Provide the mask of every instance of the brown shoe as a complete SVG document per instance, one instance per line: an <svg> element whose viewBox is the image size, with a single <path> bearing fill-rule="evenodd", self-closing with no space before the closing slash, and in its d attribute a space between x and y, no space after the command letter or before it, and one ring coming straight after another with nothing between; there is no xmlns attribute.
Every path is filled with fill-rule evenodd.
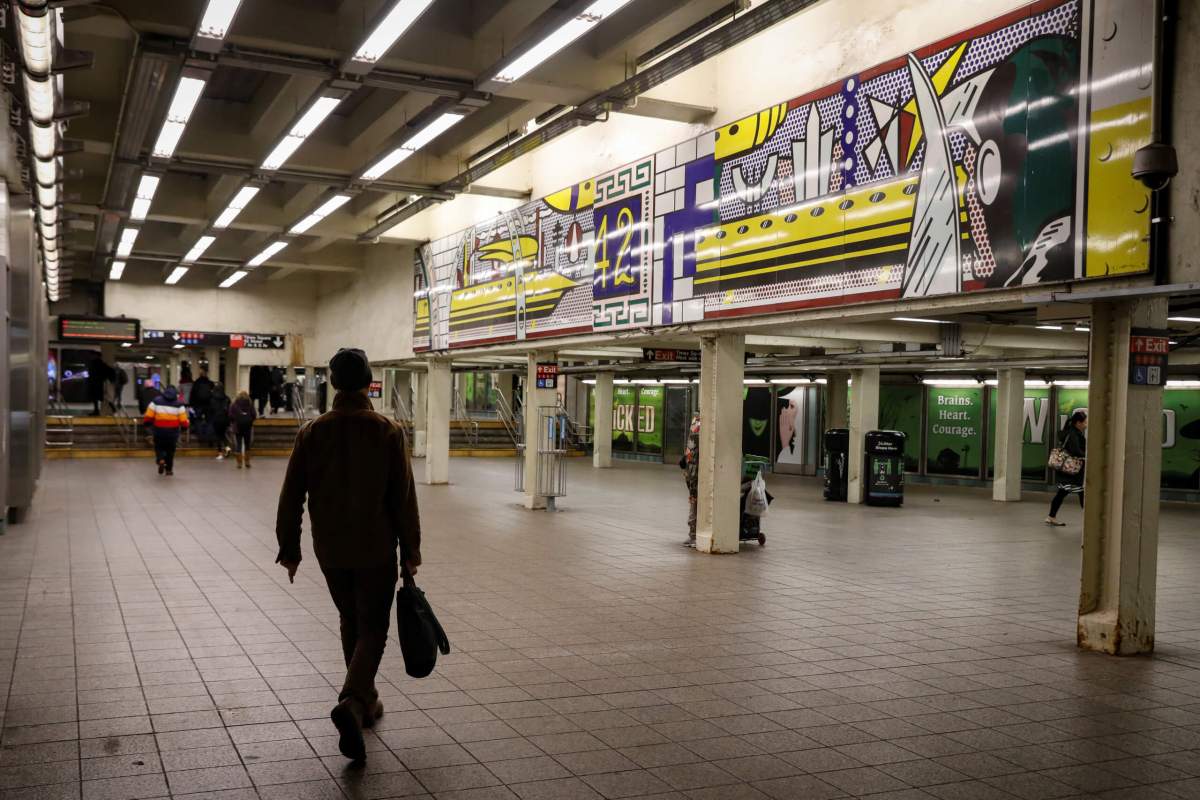
<svg viewBox="0 0 1200 800"><path fill-rule="evenodd" d="M382 716L384 712L384 707L382 701L377 699L374 704L374 707L365 714L362 721L362 727L368 729L373 728L375 724Z"/></svg>
<svg viewBox="0 0 1200 800"><path fill-rule="evenodd" d="M330 717L339 734L339 751L346 757L355 762L365 761L366 757L365 744L362 732L362 722L361 703L353 698L347 698L337 704L332 711Z"/></svg>

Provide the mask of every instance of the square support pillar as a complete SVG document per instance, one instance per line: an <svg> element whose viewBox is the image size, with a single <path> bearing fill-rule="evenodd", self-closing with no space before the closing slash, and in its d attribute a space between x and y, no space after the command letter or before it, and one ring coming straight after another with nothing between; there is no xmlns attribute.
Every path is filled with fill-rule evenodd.
<svg viewBox="0 0 1200 800"><path fill-rule="evenodd" d="M847 470L847 503L862 503L867 480L865 458L865 433L878 428L880 373L878 366L852 370L853 396L850 408L848 465Z"/></svg>
<svg viewBox="0 0 1200 800"><path fill-rule="evenodd" d="M830 372L827 377L827 383L825 388L826 410L826 429L846 428L848 424L847 410L848 404L848 372Z"/></svg>
<svg viewBox="0 0 1200 800"><path fill-rule="evenodd" d="M1021 500L1022 456L1022 446L1024 423L1024 391L1025 369L1002 369L997 372L998 378L995 396L997 402L993 494L993 500L1003 502L1015 502Z"/></svg>
<svg viewBox="0 0 1200 800"><path fill-rule="evenodd" d="M424 457L426 453L427 435L427 410L429 378L427 373L413 372L411 378L413 385L412 397L413 435L413 457Z"/></svg>
<svg viewBox="0 0 1200 800"><path fill-rule="evenodd" d="M210 347L205 349L205 359L207 362L207 373L209 378L215 383L222 383L228 395L229 386L224 386L225 382L221 374L220 351L219 347ZM198 377L197 371L196 377Z"/></svg>
<svg viewBox="0 0 1200 800"><path fill-rule="evenodd" d="M536 371L538 362L548 362L554 360L555 352L535 351L527 354L527 370L522 407L524 418L524 503L527 508L532 510L548 508L547 498L539 494L538 469L538 449L552 444L543 439L543 432L540 426L540 408L544 406L556 407L558 403L557 391L554 387L538 389Z"/></svg>
<svg viewBox="0 0 1200 800"><path fill-rule="evenodd" d="M431 359L428 362L428 388L426 394L426 410L427 432L425 446L425 463L426 483L432 485L440 485L449 483L449 458L451 391L451 363L445 360Z"/></svg>
<svg viewBox="0 0 1200 800"><path fill-rule="evenodd" d="M1162 388L1129 384L1129 350L1132 327L1166 329L1167 297L1097 303L1093 305L1089 356L1088 441L1084 490L1085 501L1081 583L1077 637L1080 648L1123 656L1153 651L1154 642L1162 440Z"/></svg>
<svg viewBox="0 0 1200 800"><path fill-rule="evenodd" d="M723 334L701 338L700 416L696 550L707 553L737 553L739 549L740 517L740 492L742 465L742 432L745 337L740 334Z"/></svg>
<svg viewBox="0 0 1200 800"><path fill-rule="evenodd" d="M613 378L613 373L597 373L594 389L595 410L593 422L593 467L603 469L612 467Z"/></svg>

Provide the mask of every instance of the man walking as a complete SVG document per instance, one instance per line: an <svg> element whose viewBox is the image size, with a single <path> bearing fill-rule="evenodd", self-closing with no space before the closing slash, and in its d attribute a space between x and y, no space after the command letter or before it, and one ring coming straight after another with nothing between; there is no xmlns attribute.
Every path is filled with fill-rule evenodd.
<svg viewBox="0 0 1200 800"><path fill-rule="evenodd" d="M163 392L150 403L144 415L143 421L152 431L158 474L172 476L176 450L181 430L186 431L190 425L187 410L179 399L175 387L168 386Z"/></svg>
<svg viewBox="0 0 1200 800"><path fill-rule="evenodd" d="M374 412L366 393L373 376L366 355L359 349L340 349L328 365L336 393L331 411L315 419L298 433L280 496L277 517L278 563L288 570L289 580L293 580L301 560L300 542L303 505L306 495L314 550L339 616L343 652L348 671L331 718L340 735L339 750L354 762L366 759L362 727L371 727L383 712L374 681L385 649L398 574L397 546L406 571L414 575L421 562L419 514L409 453L403 430L388 418Z"/></svg>

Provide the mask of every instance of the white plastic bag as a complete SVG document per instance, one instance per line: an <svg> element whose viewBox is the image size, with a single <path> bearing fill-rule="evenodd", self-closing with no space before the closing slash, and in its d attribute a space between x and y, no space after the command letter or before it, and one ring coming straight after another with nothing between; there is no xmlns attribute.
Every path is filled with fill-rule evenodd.
<svg viewBox="0 0 1200 800"><path fill-rule="evenodd" d="M765 481L760 470L752 482L747 495L745 505L745 514L762 518L768 513L768 501Z"/></svg>

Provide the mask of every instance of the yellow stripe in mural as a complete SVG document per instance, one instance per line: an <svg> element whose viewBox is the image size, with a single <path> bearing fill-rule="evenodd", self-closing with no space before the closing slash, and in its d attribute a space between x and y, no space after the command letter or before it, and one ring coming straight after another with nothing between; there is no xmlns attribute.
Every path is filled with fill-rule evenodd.
<svg viewBox="0 0 1200 800"><path fill-rule="evenodd" d="M757 269L695 279L694 283L699 284L716 282L793 269L804 266L810 266L837 261L851 261L857 257L902 251L907 248L907 242L883 247L865 249L848 253L841 253L828 256L794 262L784 265L774 265Z"/></svg>

